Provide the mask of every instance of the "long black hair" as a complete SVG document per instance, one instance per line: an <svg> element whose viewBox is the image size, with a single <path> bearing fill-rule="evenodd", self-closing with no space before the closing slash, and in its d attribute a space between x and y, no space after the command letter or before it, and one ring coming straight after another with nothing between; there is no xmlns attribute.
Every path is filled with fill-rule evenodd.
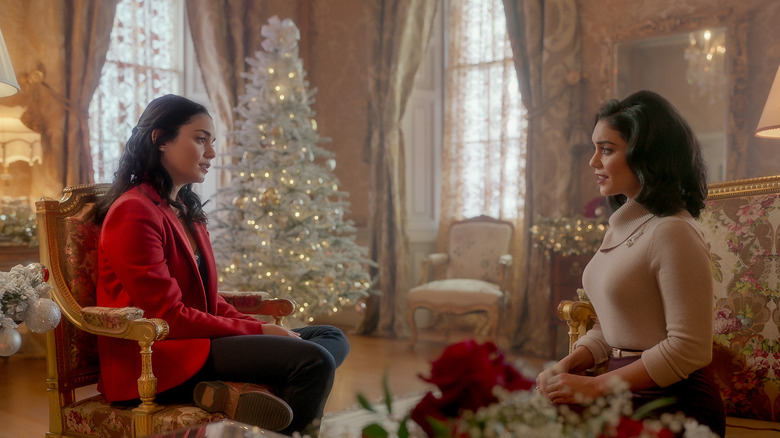
<svg viewBox="0 0 780 438"><path fill-rule="evenodd" d="M152 100L140 117L121 155L118 168L114 175L114 180L107 193L101 200L98 206L95 219L97 223L102 223L112 203L129 189L144 182L149 183L161 197L173 205L183 210L187 221L205 223L206 217L199 197L193 190L190 183L180 189L176 200L168 198L174 185L172 179L160 161L161 155L159 147L177 137L181 126L188 124L195 116L202 114L210 116L205 106L180 96L169 94ZM152 134L155 130L159 130L155 139Z"/></svg>
<svg viewBox="0 0 780 438"><path fill-rule="evenodd" d="M689 125L672 104L656 93L649 91L639 91L620 101L613 99L605 102L596 114L594 125L603 120L610 128L619 132L623 140L627 142L627 164L640 181L641 189L635 200L656 216L669 216L685 208L695 219L699 215L707 195L707 171L699 143ZM614 210L626 202L625 195L607 196L608 205Z"/></svg>

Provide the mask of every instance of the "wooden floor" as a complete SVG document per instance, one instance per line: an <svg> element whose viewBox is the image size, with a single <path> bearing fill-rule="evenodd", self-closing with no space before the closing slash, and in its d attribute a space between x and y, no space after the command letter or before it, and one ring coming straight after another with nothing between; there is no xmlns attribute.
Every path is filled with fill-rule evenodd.
<svg viewBox="0 0 780 438"><path fill-rule="evenodd" d="M448 341L434 334L424 334L411 350L406 339L390 339L377 337L349 335L351 354L337 371L333 389L325 409L326 413L339 411L354 407L357 403L358 391L372 401L382 398L382 376L386 374L392 394L397 396L423 392L429 388L428 384L419 379L418 374L429 375L431 361L437 358L448 343L459 339L454 336ZM46 366L44 359L13 357L0 360L0 438L44 437L48 423L48 410L45 386ZM536 358L521 358L506 352L509 360L521 359L533 369L540 369L545 360Z"/></svg>

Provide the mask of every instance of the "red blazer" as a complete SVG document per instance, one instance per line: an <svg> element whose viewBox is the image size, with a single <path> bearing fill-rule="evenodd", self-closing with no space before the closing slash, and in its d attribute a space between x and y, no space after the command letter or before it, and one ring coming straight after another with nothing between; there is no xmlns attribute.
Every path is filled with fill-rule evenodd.
<svg viewBox="0 0 780 438"><path fill-rule="evenodd" d="M111 307L135 306L144 310L144 317L164 319L170 326L168 339L154 343L152 359L154 375L158 378L158 393L176 386L195 375L204 365L210 350L210 339L227 336L262 333L262 322L239 312L218 295L217 274L213 252L206 227L197 223L192 230L207 268L207 281L205 287L200 275L185 232L172 207L147 183L129 190L118 198L111 207L102 226L98 251L97 305ZM138 342L101 336L98 341L101 374L98 388L110 402L138 398L137 378L141 375L141 362Z"/></svg>

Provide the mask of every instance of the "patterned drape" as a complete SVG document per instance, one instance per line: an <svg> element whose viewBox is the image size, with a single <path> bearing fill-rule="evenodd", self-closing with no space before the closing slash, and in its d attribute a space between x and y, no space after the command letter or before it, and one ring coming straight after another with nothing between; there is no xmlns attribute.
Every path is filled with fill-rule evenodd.
<svg viewBox="0 0 780 438"><path fill-rule="evenodd" d="M406 233L405 190L405 170L403 138L400 125L419 65L431 35L436 8L438 1L422 0L383 0L372 3L371 16L377 23L369 27L377 30L372 52L373 58L369 67L370 83L369 118L370 130L366 153L371 165L369 218L371 258L378 263L377 286L383 294L370 297L365 315L357 330L365 333L377 331L382 334L402 334L405 326L405 288L408 283L408 238Z"/></svg>
<svg viewBox="0 0 780 438"><path fill-rule="evenodd" d="M0 0L0 23L22 90L20 94L3 101L2 105L26 107L21 120L31 129L41 134L44 160L42 165L33 168L31 193L58 198L63 187L93 182L93 174L88 131L88 107L99 81L109 44L117 0L96 1L88 0ZM29 75L35 71L41 72L42 76Z"/></svg>
<svg viewBox="0 0 780 438"><path fill-rule="evenodd" d="M575 200L577 181L572 180L573 170L578 164L573 162L572 148L588 142L590 135L582 130L580 78L582 65L581 56L580 27L577 0L504 0L507 21L523 102L528 112L528 142L526 178L528 190L525 210L526 228L520 231L526 233L534 218L541 216L562 216L581 211ZM512 344L525 354L550 355L549 334L551 318L555 318L550 305L549 259L538 249L534 249L527 240L523 247L522 269L526 283L522 284L519 293L519 312L516 316L519 325L513 336Z"/></svg>
<svg viewBox="0 0 780 438"><path fill-rule="evenodd" d="M511 247L514 263L501 331L512 332L520 309L517 295L521 281L522 251L524 238L524 200L525 196L526 126L525 112L517 91L517 79L510 45L505 36L505 14L500 2L480 1L451 1L449 10L448 63L446 70L446 93L444 135L442 150L441 206L437 242L439 252L447 253L450 226L455 221L483 214L511 222L515 230Z"/></svg>
<svg viewBox="0 0 780 438"><path fill-rule="evenodd" d="M245 59L253 55L256 50L261 50L262 37L260 31L261 26L267 22L267 16L261 12L270 9L265 2L240 0L190 0L185 2L195 52L202 74L205 87L216 116L224 125L228 132L232 131L234 122L233 110L238 102L238 97L244 93L245 81L241 76L247 69ZM231 139L223 136L228 151Z"/></svg>

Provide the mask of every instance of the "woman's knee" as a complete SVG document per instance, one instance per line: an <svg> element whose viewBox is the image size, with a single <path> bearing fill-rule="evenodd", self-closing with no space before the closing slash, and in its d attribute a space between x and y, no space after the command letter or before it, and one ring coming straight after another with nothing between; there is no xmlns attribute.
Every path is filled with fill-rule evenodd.
<svg viewBox="0 0 780 438"><path fill-rule="evenodd" d="M349 342L342 330L333 326L321 325L319 326L311 326L299 329L303 339L307 340L325 349L335 361L335 367L339 366L344 360L349 352L350 348Z"/></svg>

